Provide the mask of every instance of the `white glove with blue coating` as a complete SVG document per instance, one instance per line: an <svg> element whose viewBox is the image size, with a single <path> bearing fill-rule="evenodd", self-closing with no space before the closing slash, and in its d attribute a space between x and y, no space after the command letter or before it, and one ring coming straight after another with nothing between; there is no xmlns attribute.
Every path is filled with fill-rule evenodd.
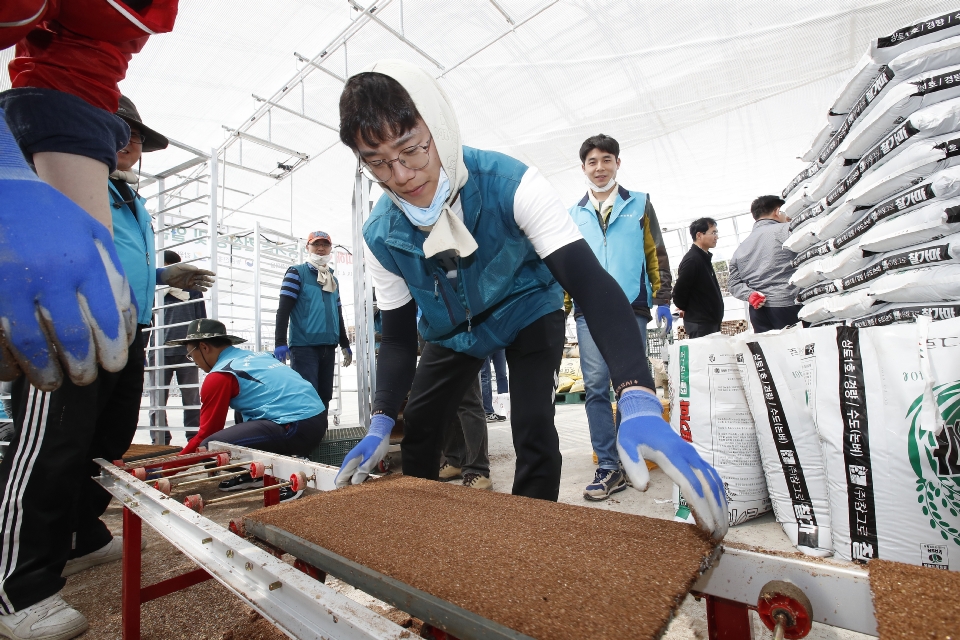
<svg viewBox="0 0 960 640"><path fill-rule="evenodd" d="M0 380L11 380L21 373L39 390L52 391L60 387L64 371L76 385L86 385L97 379L98 363L107 371L116 372L125 367L129 348L137 328L137 307L108 229L67 197L37 177L28 166L4 120L4 112L0 108Z"/></svg>
<svg viewBox="0 0 960 640"><path fill-rule="evenodd" d="M389 446L390 434L396 421L383 414L374 414L367 435L347 454L335 479L335 484L339 488L352 484L361 484L376 467L386 454Z"/></svg>
<svg viewBox="0 0 960 640"><path fill-rule="evenodd" d="M662 417L663 408L660 399L650 392L634 389L623 393L617 403L622 419L618 434L617 445L624 470L637 489L646 490L649 482L649 473L644 459L654 461L674 483L678 485L699 526L716 539L722 539L728 530L728 513L723 482L714 468L700 457L692 445L681 438Z"/></svg>

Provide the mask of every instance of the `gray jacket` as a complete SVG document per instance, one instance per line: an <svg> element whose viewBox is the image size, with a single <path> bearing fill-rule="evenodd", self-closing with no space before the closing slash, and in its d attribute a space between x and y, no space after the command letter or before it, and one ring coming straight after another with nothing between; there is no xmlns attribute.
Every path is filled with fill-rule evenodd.
<svg viewBox="0 0 960 640"><path fill-rule="evenodd" d="M790 264L796 254L784 248L783 244L790 234L789 225L769 219L762 219L755 222L752 232L738 247L729 262L728 291L737 298L746 302L752 292L758 292L766 296L766 304L772 307L788 307L796 305L795 299L799 289L789 284L789 279L797 269Z"/></svg>

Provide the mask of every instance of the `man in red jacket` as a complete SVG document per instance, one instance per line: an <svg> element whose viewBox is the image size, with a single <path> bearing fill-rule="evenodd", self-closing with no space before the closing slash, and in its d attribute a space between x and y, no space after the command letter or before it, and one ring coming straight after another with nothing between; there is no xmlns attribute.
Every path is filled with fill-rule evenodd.
<svg viewBox="0 0 960 640"><path fill-rule="evenodd" d="M122 371L137 330L137 309L112 240L112 218L106 186L108 174L116 169L117 152L130 142L130 129L117 115L119 88L132 55L141 49L150 35L171 31L177 13L177 0L1 0L0 5L0 50L16 44L15 57L9 66L13 88L0 94L0 252L4 263L0 278L0 378L7 380L22 374L28 381L14 397L16 434L0 467L0 637L32 640L73 638L87 629L87 619L60 598L64 567L71 550L69 520L78 467L56 464L58 451L66 447L84 451L105 434L75 427L69 416L57 415L49 397L66 375L77 385L89 385L100 373ZM51 486L61 492L52 499ZM35 167L35 176L23 159ZM49 230L58 230L52 242Z"/></svg>

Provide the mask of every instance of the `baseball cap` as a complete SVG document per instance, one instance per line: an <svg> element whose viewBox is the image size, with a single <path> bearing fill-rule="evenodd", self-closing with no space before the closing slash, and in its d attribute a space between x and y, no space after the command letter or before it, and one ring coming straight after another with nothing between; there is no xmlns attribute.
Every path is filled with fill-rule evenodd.
<svg viewBox="0 0 960 640"><path fill-rule="evenodd" d="M332 245L332 241L331 236L327 233L323 231L315 231L310 233L307 240L307 244L312 244L315 242L324 240L328 243Z"/></svg>

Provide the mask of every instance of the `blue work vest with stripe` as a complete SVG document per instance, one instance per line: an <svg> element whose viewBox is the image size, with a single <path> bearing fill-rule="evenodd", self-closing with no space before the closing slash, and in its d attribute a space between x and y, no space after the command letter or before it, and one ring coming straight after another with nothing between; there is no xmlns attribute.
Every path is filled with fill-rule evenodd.
<svg viewBox="0 0 960 640"><path fill-rule="evenodd" d="M324 410L324 406L313 386L292 369L279 361L270 354L247 351L230 345L221 353L211 371L232 374L239 384L239 394L231 399L230 407L241 412L244 421L267 419L282 425L316 416Z"/></svg>
<svg viewBox="0 0 960 640"><path fill-rule="evenodd" d="M647 271L645 244L644 219L647 197L646 193L629 191L618 185L618 194L613 209L609 214L606 233L601 226L596 210L586 194L579 203L570 208L570 214L587 242L604 268L617 281L632 304L643 293L647 308L652 306L652 287Z"/></svg>
<svg viewBox="0 0 960 640"><path fill-rule="evenodd" d="M459 195L465 225L477 242L478 248L472 255L460 258L456 281L451 281L438 259L424 257L423 246L425 236L386 195L382 196L364 226L363 233L367 246L385 269L403 278L422 313L418 326L423 339L481 359L512 343L519 331L541 317L562 307L562 290L514 219L514 195L527 168L523 163L503 154L463 147L463 157L469 176Z"/></svg>
<svg viewBox="0 0 960 640"><path fill-rule="evenodd" d="M135 197L133 203L127 203L113 184L108 182L111 201L111 208L115 246L125 274L133 291L138 309L138 324L150 325L152 317L156 284L156 266L154 232L151 216L144 206L144 198Z"/></svg>
<svg viewBox="0 0 960 640"><path fill-rule="evenodd" d="M300 278L300 291L295 305L291 313L288 344L292 347L303 346L337 345L340 333L338 308L339 300L339 284L335 292L325 292L317 281L317 272L312 270L307 262L295 266Z"/></svg>

